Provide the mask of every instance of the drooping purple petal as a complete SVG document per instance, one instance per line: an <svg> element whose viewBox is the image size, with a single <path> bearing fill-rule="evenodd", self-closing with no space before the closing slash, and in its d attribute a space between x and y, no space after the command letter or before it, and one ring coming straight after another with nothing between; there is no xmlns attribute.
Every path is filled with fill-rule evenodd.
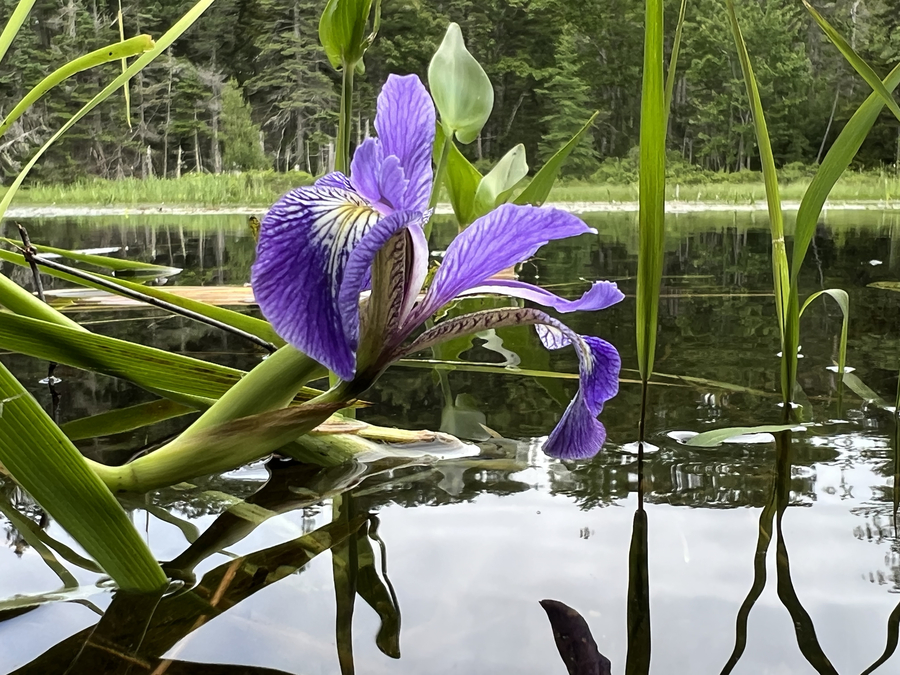
<svg viewBox="0 0 900 675"><path fill-rule="evenodd" d="M514 326L540 324L549 318L544 312L531 308L508 307L506 308L484 310L445 320L425 331L409 344L397 349L392 356L392 360L403 358L459 336L468 335L486 330Z"/></svg>
<svg viewBox="0 0 900 675"><path fill-rule="evenodd" d="M295 189L284 196L268 211L262 223L256 261L252 269L252 285L256 299L263 313L283 339L330 369L343 379L352 379L355 362L353 349L347 337L338 303L338 296L349 256L360 240L382 217L361 197L353 191L317 185Z"/></svg>
<svg viewBox="0 0 900 675"><path fill-rule="evenodd" d="M555 209L505 204L476 221L457 236L449 246L425 298L414 314L422 321L462 292L478 286L497 273L529 258L542 246L552 240L566 238L595 231L574 215Z"/></svg>
<svg viewBox="0 0 900 675"><path fill-rule="evenodd" d="M338 297L339 309L344 333L351 349L355 352L359 341L359 296L366 284L378 253L397 232L409 227L410 234L422 231L422 214L414 211L400 211L385 217L372 227L358 243L348 258ZM404 242L399 242L397 256L390 258L390 291L387 298L376 298L375 301L386 301L392 306L383 308L390 316L387 322L389 330L397 327L402 319L403 308L408 305L407 294L417 295L420 285L409 289L411 268L405 258L414 254ZM390 341L390 334L376 337L385 341Z"/></svg>
<svg viewBox="0 0 900 675"><path fill-rule="evenodd" d="M578 393L570 404L556 427L543 447L544 452L550 456L562 459L586 459L594 456L601 449L606 437L605 427L597 418L603 408L604 403L618 393L618 378L621 367L621 360L615 346L597 337L579 335L558 321L547 317L548 321L537 327L541 339L548 348L555 349L571 344L575 347L579 357L580 384Z"/></svg>
<svg viewBox="0 0 900 675"><path fill-rule="evenodd" d="M604 309L619 302L625 297L614 282L604 281L598 281L577 300L567 300L535 285L513 280L497 279L492 279L484 284L467 290L462 294L482 294L486 293L504 295L521 298L549 307L564 313L576 311L594 311Z"/></svg>
<svg viewBox="0 0 900 675"><path fill-rule="evenodd" d="M391 74L378 96L375 126L385 156L396 155L409 183L405 194L399 202L394 204L394 208L424 211L427 207L432 185L432 149L435 133L435 110L430 95L416 75L400 76Z"/></svg>

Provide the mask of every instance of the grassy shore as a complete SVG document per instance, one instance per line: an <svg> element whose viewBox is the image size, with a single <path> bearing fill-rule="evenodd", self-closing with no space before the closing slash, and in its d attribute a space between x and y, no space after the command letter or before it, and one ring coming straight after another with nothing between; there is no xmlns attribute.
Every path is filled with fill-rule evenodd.
<svg viewBox="0 0 900 675"><path fill-rule="evenodd" d="M267 206L292 187L309 184L313 179L306 173L249 172L242 174L202 175L188 174L179 179L80 180L69 184L39 184L20 190L13 203L18 205L103 206L192 205L206 207L229 206ZM667 190L668 200L704 203L749 204L765 202L764 186L759 175L749 173L738 180L726 174L726 180L692 184L679 184L677 178L670 180ZM892 200L900 199L900 175L884 173L849 173L837 184L831 195L832 201L841 202ZM550 202L636 202L638 198L638 185L620 184L600 184L570 181L559 184L550 194ZM799 201L810 179L802 178L782 183L782 198L787 201Z"/></svg>

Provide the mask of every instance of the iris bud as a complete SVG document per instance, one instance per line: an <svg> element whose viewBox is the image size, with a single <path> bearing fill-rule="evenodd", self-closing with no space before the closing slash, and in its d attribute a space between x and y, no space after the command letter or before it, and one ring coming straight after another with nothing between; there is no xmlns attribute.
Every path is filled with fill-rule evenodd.
<svg viewBox="0 0 900 675"><path fill-rule="evenodd" d="M493 106L494 94L490 80L481 66L467 50L458 24L450 23L442 43L434 55L429 66L428 79L431 93L445 129L454 133L461 143L468 144L475 140L489 117Z"/></svg>
<svg viewBox="0 0 900 675"><path fill-rule="evenodd" d="M319 26L319 38L329 61L335 69L354 68L362 72L362 59L365 52L374 40L380 18L380 2L376 3L374 25L371 33L367 35L369 16L372 10L373 0L329 0L321 16Z"/></svg>

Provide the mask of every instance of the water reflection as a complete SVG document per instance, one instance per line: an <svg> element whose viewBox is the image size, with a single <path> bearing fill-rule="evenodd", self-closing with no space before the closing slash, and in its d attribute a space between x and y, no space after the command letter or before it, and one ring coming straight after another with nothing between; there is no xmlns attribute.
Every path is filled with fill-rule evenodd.
<svg viewBox="0 0 900 675"><path fill-rule="evenodd" d="M865 229L838 222L821 229L803 288L846 287L852 296L850 364L856 367L854 387L841 393L828 366L835 356L840 314L824 304L805 313L802 378L811 426L805 434L758 445L727 444L713 450L688 448L669 433L777 421L777 330L773 318L767 238L762 220L676 219L668 246L658 370L669 374L652 387L643 456L633 446L641 389L628 381L603 414L611 443L596 461L581 465L545 461L537 449L573 394L575 379L515 373L511 369L575 373L574 356L544 351L528 329L485 334L435 355L455 362L438 372L422 362L390 370L359 416L375 423L447 430L480 441L480 455L411 466L313 468L278 460L125 501L158 556L185 588L154 601L97 590L98 573L25 496L0 480L0 518L10 546L0 550L0 596L54 591L51 596L21 597L0 618L0 672L74 672L221 673L561 673L560 652L538 600L550 597L578 612L585 624L567 628L570 634L590 633L614 672L871 672L895 656L900 630L900 544L895 521L900 473L893 416L858 384L885 400L896 388L900 296L866 287L871 282L895 279L900 261L900 227L895 213ZM185 221L164 227L51 223L29 225L34 236L64 246L129 246L128 256L187 268L173 283L244 283L252 256L252 243L240 218L205 230ZM243 369L259 358L231 336L153 311L118 308L82 312L96 330ZM636 234L629 217L597 219L598 241L577 249L553 246L522 271L526 278L577 293L576 278L615 277L631 291ZM153 397L118 380L61 368L59 418L70 425L112 408L147 404ZM177 432L189 418L161 416L157 425L78 441L88 455L116 462ZM632 343L631 306L612 309L599 328L586 316L576 330L597 331L620 346ZM18 356L0 355L49 408L45 364Z"/></svg>

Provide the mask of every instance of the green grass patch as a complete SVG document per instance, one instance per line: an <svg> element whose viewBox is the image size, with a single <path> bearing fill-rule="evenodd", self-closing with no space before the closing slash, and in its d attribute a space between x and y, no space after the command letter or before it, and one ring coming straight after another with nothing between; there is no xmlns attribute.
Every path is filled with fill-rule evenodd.
<svg viewBox="0 0 900 675"><path fill-rule="evenodd" d="M254 171L238 174L188 174L179 179L126 179L118 180L86 179L67 184L36 184L19 191L14 203L20 205L150 206L185 205L208 207L232 206L267 207L292 188L309 184L315 179L304 172L277 173L270 171ZM765 203L765 190L761 173L744 171L730 174L705 172L700 183L697 174L667 177L666 200L709 203L748 204ZM563 181L551 190L549 202L638 202L638 184L629 182L628 176L598 183L599 176L581 181ZM836 185L830 196L830 200L840 202L894 200L900 199L900 175L892 171L848 172ZM788 201L799 201L812 178L808 176L789 171L781 183L781 198ZM445 193L441 202L449 201Z"/></svg>
<svg viewBox="0 0 900 675"><path fill-rule="evenodd" d="M129 178L118 180L86 179L64 184L34 184L18 192L14 204L51 205L83 205L128 206L176 204L212 207L226 205L269 205L292 188L312 183L314 178L304 172L251 171L237 174L189 174L177 179L150 178L146 179Z"/></svg>
<svg viewBox="0 0 900 675"><path fill-rule="evenodd" d="M721 180L712 179L708 182L681 184L670 178L666 186L666 200L673 201L738 204L764 204L766 200L765 188L761 173L741 172L737 174L721 174ZM861 172L845 174L836 185L828 198L834 202L875 201L887 201L900 199L900 175L892 172ZM588 181L571 181L559 185L552 190L548 201L557 202L638 202L638 184L599 184ZM781 200L800 202L812 179L804 177L780 183Z"/></svg>

